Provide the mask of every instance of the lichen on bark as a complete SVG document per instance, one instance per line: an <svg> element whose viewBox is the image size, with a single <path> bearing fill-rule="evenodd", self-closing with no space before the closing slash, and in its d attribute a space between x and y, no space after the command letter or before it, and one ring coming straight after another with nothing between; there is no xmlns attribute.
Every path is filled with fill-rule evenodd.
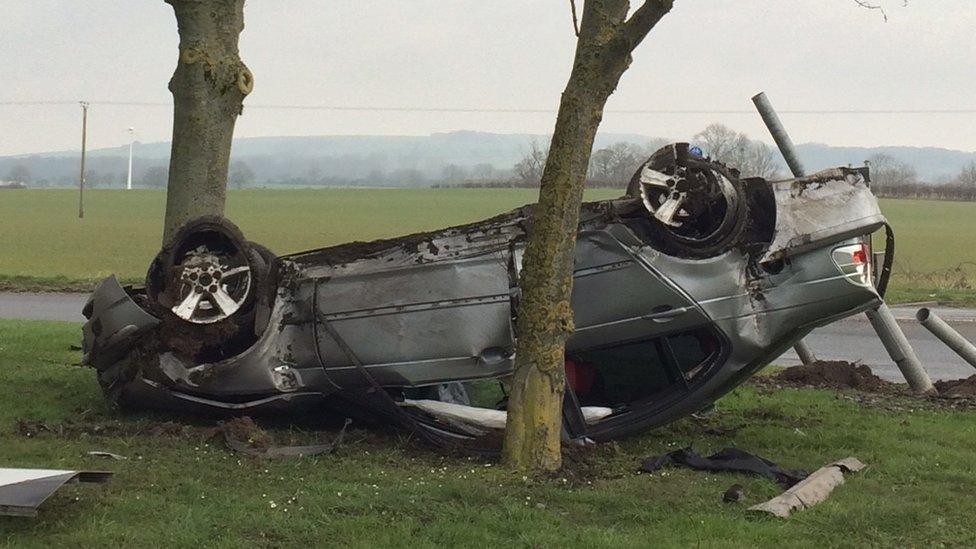
<svg viewBox="0 0 976 549"><path fill-rule="evenodd" d="M184 223L199 217L223 214L227 179L234 125L243 108L243 100L253 88L253 76L239 56L238 41L244 27L243 12L244 0L166 0L173 8L177 20L180 39L178 63L168 86L174 98L174 121L163 242L167 242Z"/></svg>
<svg viewBox="0 0 976 549"><path fill-rule="evenodd" d="M575 245L586 172L596 133L602 119L604 105L631 62L631 52L672 6L672 0L647 0L628 18L630 3L626 0L588 0L584 3L572 73L561 99L548 156L542 177L539 199L530 228L520 281L521 297L517 320L516 364L511 389L503 453L506 462L515 468L551 472L561 467L560 443L563 393L565 387L564 346L573 329L571 302Z"/></svg>

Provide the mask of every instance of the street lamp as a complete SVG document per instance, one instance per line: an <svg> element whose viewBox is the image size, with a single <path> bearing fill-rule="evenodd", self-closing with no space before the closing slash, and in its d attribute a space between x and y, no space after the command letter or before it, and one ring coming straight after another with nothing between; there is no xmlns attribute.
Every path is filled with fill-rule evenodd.
<svg viewBox="0 0 976 549"><path fill-rule="evenodd" d="M133 151L134 129L133 127L129 127L127 131L128 131L129 135L129 147L128 168L126 188L128 190L132 190L132 167Z"/></svg>

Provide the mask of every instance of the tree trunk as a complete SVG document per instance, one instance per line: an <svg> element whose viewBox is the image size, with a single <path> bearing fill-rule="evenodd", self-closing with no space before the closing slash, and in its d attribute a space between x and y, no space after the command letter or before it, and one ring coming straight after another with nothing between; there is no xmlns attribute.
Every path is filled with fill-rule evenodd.
<svg viewBox="0 0 976 549"><path fill-rule="evenodd" d="M239 57L238 38L244 27L243 16L244 0L165 0L174 7L180 36L179 61L168 86L174 98L174 121L163 241L165 245L184 223L197 217L223 214L229 161L235 120L242 111L242 101L253 87L253 77Z"/></svg>
<svg viewBox="0 0 976 549"><path fill-rule="evenodd" d="M656 23L671 7L671 0L648 1L627 20L629 4L626 0L586 0L584 7L572 73L561 99L547 161L542 177L539 200L534 210L520 279L521 297L517 320L516 366L509 401L503 458L514 468L555 472L561 465L560 443L562 400L565 385L564 346L573 329L573 314L571 306L575 244L586 172L595 136L602 118L604 105L631 61L630 53Z"/></svg>

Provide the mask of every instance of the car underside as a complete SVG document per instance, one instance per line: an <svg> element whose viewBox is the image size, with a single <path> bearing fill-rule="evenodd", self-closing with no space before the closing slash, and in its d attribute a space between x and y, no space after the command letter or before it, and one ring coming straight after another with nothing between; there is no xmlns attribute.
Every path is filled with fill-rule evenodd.
<svg viewBox="0 0 976 549"><path fill-rule="evenodd" d="M504 426L507 382L513 371L523 250L534 221L531 205L480 222L387 240L351 243L279 257L249 241L225 219L200 219L185 225L151 263L145 287L122 287L112 276L101 283L85 307L84 351L108 397L124 405L204 413L312 413L369 416L405 427L434 442L469 440ZM606 440L658 426L707 407L777 357L815 327L878 306L890 271L892 239L879 266L872 265L871 235L886 226L864 168L835 168L806 177L773 182L741 176L736 170L704 158L680 142L660 149L636 172L623 198L583 204L577 238L572 302L575 328L565 348L564 436L570 440Z"/></svg>

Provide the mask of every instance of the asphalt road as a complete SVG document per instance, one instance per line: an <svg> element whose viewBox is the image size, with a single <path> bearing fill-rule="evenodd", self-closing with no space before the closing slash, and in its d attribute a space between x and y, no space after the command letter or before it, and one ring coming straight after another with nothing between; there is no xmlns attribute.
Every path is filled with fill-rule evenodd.
<svg viewBox="0 0 976 549"><path fill-rule="evenodd" d="M90 294L74 293L42 293L0 292L0 318L7 319L48 320L60 321L81 322L86 321L81 311Z"/></svg>
<svg viewBox="0 0 976 549"><path fill-rule="evenodd" d="M895 381L903 381L900 373L887 354L864 315L858 315L815 330L806 340L820 359L858 361L871 367L879 376ZM914 315L918 307L892 307L893 313L932 379L954 379L971 376L976 370L966 363L916 322ZM81 310L89 294L49 293L22 293L0 292L0 319L30 319L84 322ZM970 341L976 343L976 309L931 308L934 312L948 322ZM782 365L794 365L800 362L792 350L775 362Z"/></svg>
<svg viewBox="0 0 976 549"><path fill-rule="evenodd" d="M839 321L813 331L805 340L819 359L857 361L867 365L880 377L893 381L904 382L904 378L890 358L864 314ZM903 331L929 375L934 380L963 378L976 374L976 370L959 357L918 323L914 315L919 307L892 307L891 309ZM947 322L969 341L976 344L976 309L929 308ZM796 354L791 350L775 362L781 365L795 365L800 363Z"/></svg>

